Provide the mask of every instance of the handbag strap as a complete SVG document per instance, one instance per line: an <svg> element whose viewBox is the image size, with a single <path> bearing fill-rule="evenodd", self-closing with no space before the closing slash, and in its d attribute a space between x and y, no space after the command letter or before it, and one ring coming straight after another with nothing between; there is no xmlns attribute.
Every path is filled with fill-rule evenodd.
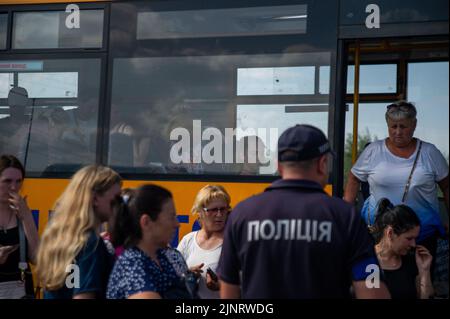
<svg viewBox="0 0 450 319"><path fill-rule="evenodd" d="M25 279L25 271L28 267L28 265L26 261L26 244L25 235L22 222L18 219L17 221L19 230L19 242L20 258L18 266L21 272L21 278L23 282Z"/></svg>
<svg viewBox="0 0 450 319"><path fill-rule="evenodd" d="M414 162L409 176L406 184L402 199L402 203L405 203L406 199L410 186L414 170L415 170L417 164L421 149L422 145L422 141L419 141L419 146Z"/></svg>

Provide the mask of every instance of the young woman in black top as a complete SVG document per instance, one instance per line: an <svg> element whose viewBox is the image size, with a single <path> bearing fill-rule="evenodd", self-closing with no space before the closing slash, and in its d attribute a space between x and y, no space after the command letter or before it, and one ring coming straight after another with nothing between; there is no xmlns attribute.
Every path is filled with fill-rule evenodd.
<svg viewBox="0 0 450 319"><path fill-rule="evenodd" d="M25 278L22 277L22 272L19 268L20 252L19 225L22 226L25 242L25 251L26 261L34 263L39 239L37 230L30 210L27 205L25 198L19 194L25 174L24 168L18 159L11 155L2 155L0 158L0 299L4 298L13 299L33 295L33 287L32 278L29 266L24 270ZM25 286L26 290L23 289L23 279L25 279Z"/></svg>
<svg viewBox="0 0 450 319"><path fill-rule="evenodd" d="M378 259L383 272L384 278L393 299L429 299L434 293L430 272L432 257L428 250L424 246L416 245L415 241L419 234L420 228L420 222L417 216L412 209L405 205L398 205L394 207L388 199L383 198L378 205L378 213L375 222L373 233L375 237L376 243L375 247Z"/></svg>

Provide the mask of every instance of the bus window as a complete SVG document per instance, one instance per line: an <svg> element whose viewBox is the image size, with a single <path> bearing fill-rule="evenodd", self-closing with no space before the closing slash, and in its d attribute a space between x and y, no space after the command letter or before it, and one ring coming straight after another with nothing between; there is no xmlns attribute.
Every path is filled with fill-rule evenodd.
<svg viewBox="0 0 450 319"><path fill-rule="evenodd" d="M104 14L103 10L82 10L80 13L80 28L69 28L65 25L67 16L71 14L64 11L20 12L14 12L12 45L12 49L71 48L101 48L103 36L103 20ZM36 26L39 26L41 32L36 32Z"/></svg>
<svg viewBox="0 0 450 319"><path fill-rule="evenodd" d="M13 84L13 74L11 73L0 73L0 95L0 99L6 99L8 95L8 93ZM2 67L0 62L0 72ZM7 107L5 104L4 107Z"/></svg>
<svg viewBox="0 0 450 319"><path fill-rule="evenodd" d="M7 33L7 24L8 18L7 20L8 15L6 14L0 14L0 50L2 50L6 49Z"/></svg>
<svg viewBox="0 0 450 319"><path fill-rule="evenodd" d="M0 73L0 86L7 89L6 96L0 96L1 105L7 105L2 109L0 121L0 129L2 140L0 147L0 153L9 153L15 155L26 164L27 172L32 173L73 171L76 166L95 162L97 134L100 79L100 59L58 59L56 60L26 61L0 61L0 65L10 65L14 70L10 73ZM20 65L20 73L15 69ZM21 99L13 98L18 95ZM19 83L15 87L12 83ZM5 84L7 80L11 81Z"/></svg>
<svg viewBox="0 0 450 319"><path fill-rule="evenodd" d="M237 120L236 124L237 132L237 139L240 140L245 136L257 135L263 143L264 151L264 157L259 161L261 162L254 175L276 174L277 146L278 137L286 129L297 124L308 124L313 125L321 129L326 135L328 126L328 114L329 108L328 104L290 104L284 105L237 105ZM272 132L277 132L276 136Z"/></svg>
<svg viewBox="0 0 450 319"><path fill-rule="evenodd" d="M246 95L285 95L308 94L314 94L314 86L315 66L305 66L303 67L289 67L267 68L238 68L237 72L237 95L245 96Z"/></svg>
<svg viewBox="0 0 450 319"><path fill-rule="evenodd" d="M361 153L367 144L373 141L383 139L388 136L388 128L385 119L386 105L390 103L360 103L359 106L358 131L358 153ZM353 114L354 108L353 103L348 104L348 109L346 113L345 126L345 132L344 161L344 177L346 183L347 175L352 165L351 161L353 140Z"/></svg>
<svg viewBox="0 0 450 319"><path fill-rule="evenodd" d="M78 72L34 72L32 73L19 73L19 86L26 87L28 88L29 97L38 98L77 98L78 82Z"/></svg>
<svg viewBox="0 0 450 319"><path fill-rule="evenodd" d="M449 161L449 133L448 129L442 129L449 127L449 63L447 62L426 62L408 63L408 100L414 103L417 109L417 119L418 121L415 136L428 142L432 143L441 151L445 158Z"/></svg>
<svg viewBox="0 0 450 319"><path fill-rule="evenodd" d="M306 33L307 23L307 4L301 5L260 7L242 8L229 8L209 10L195 10L160 12L139 12L137 16L137 40L156 39L181 38L191 38L241 36L296 33L295 34Z"/></svg>
<svg viewBox="0 0 450 319"><path fill-rule="evenodd" d="M374 64L372 65L368 64L360 66L360 94L373 93L395 93L397 90L397 64ZM347 94L353 94L354 86L354 66L350 65L348 68L347 85Z"/></svg>
<svg viewBox="0 0 450 319"><path fill-rule="evenodd" d="M262 139L257 144L264 147L263 154L272 160L276 151L275 146L278 135L272 137L270 129L277 129L277 135L293 123L309 123L328 131L328 95L319 96L315 77L319 72L319 64L330 64L330 54L326 52L254 55L234 55L167 57L119 58L114 61L110 130L109 164L124 172L133 172L133 168L139 167L155 173L196 174L215 174L274 175L277 170L267 168L268 162L246 166L248 158L240 159L236 151L241 144L245 150L252 149L243 138L252 134L239 132L248 129L250 124L257 128L266 129L266 134L254 133ZM235 130L235 135L228 139L230 130ZM324 79L329 78L326 74L322 71Z"/></svg>

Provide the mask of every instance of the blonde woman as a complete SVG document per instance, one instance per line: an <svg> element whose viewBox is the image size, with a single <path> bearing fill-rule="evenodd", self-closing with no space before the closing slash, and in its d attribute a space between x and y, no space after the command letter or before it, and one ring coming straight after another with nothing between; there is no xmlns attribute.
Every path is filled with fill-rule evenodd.
<svg viewBox="0 0 450 319"><path fill-rule="evenodd" d="M43 235L37 256L37 271L38 277L45 290L45 299L82 299L105 298L107 281L112 265L112 256L108 254L104 243L99 234L99 226L111 217L121 191L121 177L110 168L94 165L83 168L76 173L63 193L57 201L54 208L54 214Z"/></svg>
<svg viewBox="0 0 450 319"><path fill-rule="evenodd" d="M207 185L201 189L197 195L191 211L194 215L197 215L202 228L198 231L192 232L183 237L177 249L181 252L191 270L201 275L199 285L198 296L203 299L219 299L219 283L215 273L217 268L221 252L223 240L225 225L230 209L230 197L226 190L221 186L217 185Z"/></svg>

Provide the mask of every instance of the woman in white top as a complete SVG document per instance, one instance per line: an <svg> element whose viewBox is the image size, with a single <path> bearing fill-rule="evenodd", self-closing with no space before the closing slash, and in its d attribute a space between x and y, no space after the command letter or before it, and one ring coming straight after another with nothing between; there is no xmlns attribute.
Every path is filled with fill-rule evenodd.
<svg viewBox="0 0 450 319"><path fill-rule="evenodd" d="M417 122L416 116L417 112L415 106L410 103L401 101L387 106L386 117L389 137L384 140L375 141L368 145L352 168L349 176L344 198L348 202L353 203L361 181L370 183L370 195L367 199L361 212L363 217L370 226L374 223L377 202L382 198L388 198L394 205L405 204L412 208L418 216L421 222L420 233L416 241L425 246L434 257L436 250L437 236L445 234L439 212L438 191L438 185L443 193L448 212L448 195L449 187L448 164L442 154L433 144L425 142L413 137ZM410 185L408 191L406 186L411 174ZM416 167L413 169L417 157Z"/></svg>
<svg viewBox="0 0 450 319"><path fill-rule="evenodd" d="M230 209L230 197L226 190L221 186L217 185L207 185L201 189L197 195L193 206L191 212L197 216L202 227L199 231L192 232L183 237L177 248L182 254L191 270L197 273L200 277L198 294L201 299L218 299L220 286L218 279L215 274L218 264L221 252L223 240L225 225ZM213 271L206 271L209 269Z"/></svg>

